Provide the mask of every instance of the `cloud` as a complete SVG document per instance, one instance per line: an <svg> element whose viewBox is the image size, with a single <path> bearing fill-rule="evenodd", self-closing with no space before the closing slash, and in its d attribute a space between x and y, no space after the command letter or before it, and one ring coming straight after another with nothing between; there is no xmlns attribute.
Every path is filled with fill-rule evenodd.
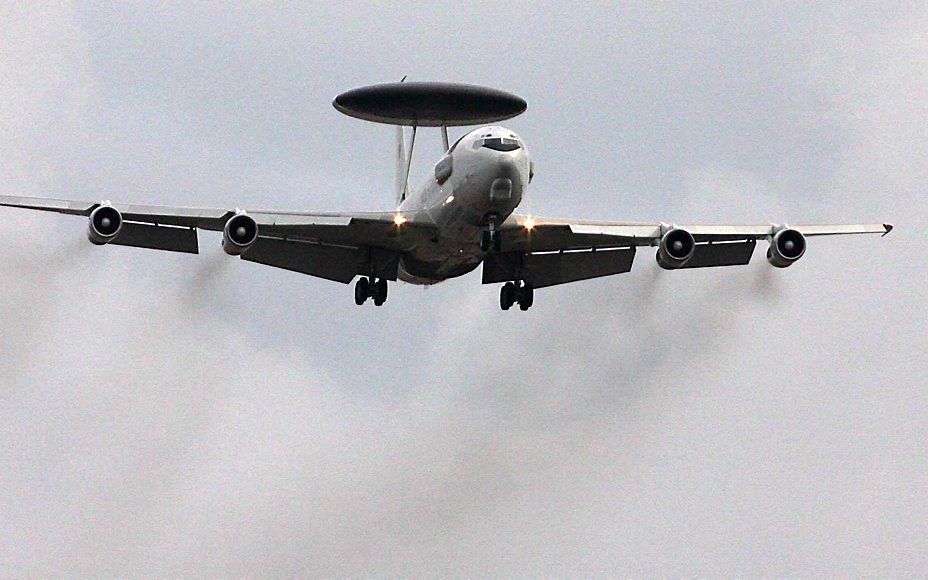
<svg viewBox="0 0 928 580"><path fill-rule="evenodd" d="M344 35L303 9L163 10L69 7L8 8L0 38L3 191L195 205L293 205L361 209L389 202L389 132L332 114L329 94L393 69L489 83L525 93L531 112L513 122L533 146L539 171L530 202L537 213L625 219L727 221L891 219L900 226L888 239L814 239L804 260L783 272L766 267L761 248L748 268L662 272L643 248L630 275L539 291L531 312L500 312L494 287L481 288L476 274L425 290L396 284L384 308L354 308L349 288L227 259L213 234L201 235L201 257L87 245L82 220L5 210L0 238L0 522L0 572L4 575L586 575L907 574L923 569L928 506L918 485L928 473L920 447L926 436L924 250L921 242L924 69L915 58L926 28L922 17L877 18L854 9L837 14L811 9L722 11L717 17L666 10L591 11L553 19L546 10L471 14L451 36L427 11L413 16L371 11L340 17L359 31L380 20L374 39L389 37L394 26L421 33L419 42L394 41L389 51L363 35ZM337 60L319 57L349 43L357 48Z"/></svg>

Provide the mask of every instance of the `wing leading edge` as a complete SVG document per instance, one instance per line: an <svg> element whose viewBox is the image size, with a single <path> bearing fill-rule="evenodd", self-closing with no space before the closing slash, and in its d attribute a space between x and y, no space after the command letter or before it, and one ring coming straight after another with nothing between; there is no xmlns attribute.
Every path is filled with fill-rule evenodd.
<svg viewBox="0 0 928 580"><path fill-rule="evenodd" d="M637 246L656 245L669 228L685 229L692 234L696 242L741 241L763 239L773 236L783 227L775 224L743 225L722 225L606 222L541 218L514 214L501 226L507 233L507 241L515 247L521 247L535 251L554 251L600 247ZM864 224L822 225L788 225L808 237L814 236L860 234L888 234L893 228L892 224L880 223Z"/></svg>
<svg viewBox="0 0 928 580"><path fill-rule="evenodd" d="M483 283L521 279L539 288L630 271L637 246L663 246L662 241L671 230L683 230L693 246L686 259L670 265L670 269L741 265L749 263L758 240L764 239L772 244L767 258L777 267L786 267L805 252L805 237L856 234L888 234L892 229L891 224L803 225L796 226L760 225L722 225L602 222L538 218L514 214L501 226L502 252L488 255L484 265ZM400 227L393 212L359 213L325 213L261 211L247 212L257 226L259 235L252 246L240 253L245 260L347 283L358 274L396 280L398 256L438 233L427 214L406 214ZM104 243L198 254L197 229L221 231L240 210L151 206L26 197L0 196L0 206L12 207L88 217L104 205L116 209L124 222L118 235ZM780 249L776 241L785 229L796 234L785 243L802 245L796 256L786 259L771 258L770 251Z"/></svg>

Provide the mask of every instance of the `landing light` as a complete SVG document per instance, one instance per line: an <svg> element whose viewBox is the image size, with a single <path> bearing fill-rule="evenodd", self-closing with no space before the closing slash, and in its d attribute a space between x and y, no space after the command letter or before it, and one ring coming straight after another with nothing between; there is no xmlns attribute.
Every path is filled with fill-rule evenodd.
<svg viewBox="0 0 928 580"><path fill-rule="evenodd" d="M523 223L523 227L528 231L530 231L534 228L535 224L534 220L531 218L527 218Z"/></svg>
<svg viewBox="0 0 928 580"><path fill-rule="evenodd" d="M396 214L393 219L394 222L397 227L401 226L405 223L407 222L407 218L406 218L401 214Z"/></svg>

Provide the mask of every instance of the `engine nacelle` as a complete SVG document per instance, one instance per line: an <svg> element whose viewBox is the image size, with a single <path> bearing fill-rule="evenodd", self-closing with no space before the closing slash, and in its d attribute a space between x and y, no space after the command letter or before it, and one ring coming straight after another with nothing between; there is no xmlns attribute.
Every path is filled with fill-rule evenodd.
<svg viewBox="0 0 928 580"><path fill-rule="evenodd" d="M784 268L789 266L802 257L806 249L806 241L804 236L797 230L787 228L781 230L774 235L767 252L767 258L769 263L775 267Z"/></svg>
<svg viewBox="0 0 928 580"><path fill-rule="evenodd" d="M695 240L691 233L683 229L674 228L662 236L657 253L657 261L661 268L670 270L679 268L685 265L688 260L694 255L695 247Z"/></svg>
<svg viewBox="0 0 928 580"><path fill-rule="evenodd" d="M256 221L246 214L237 214L228 220L224 228L223 233L222 247L227 254L235 256L240 255L248 249L257 240L258 234L258 227Z"/></svg>
<svg viewBox="0 0 928 580"><path fill-rule="evenodd" d="M108 205L102 205L93 210L89 217L88 236L89 241L96 245L104 245L112 241L120 233L123 223L123 219L121 213L114 208Z"/></svg>

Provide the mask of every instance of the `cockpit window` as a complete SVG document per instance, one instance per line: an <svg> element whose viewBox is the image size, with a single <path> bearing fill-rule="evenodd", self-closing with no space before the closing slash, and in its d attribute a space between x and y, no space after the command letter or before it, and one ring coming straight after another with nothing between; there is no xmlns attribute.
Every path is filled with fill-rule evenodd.
<svg viewBox="0 0 928 580"><path fill-rule="evenodd" d="M507 152L516 150L520 148L519 140L509 137L490 137L482 139L482 146L488 148L498 151L502 151Z"/></svg>

